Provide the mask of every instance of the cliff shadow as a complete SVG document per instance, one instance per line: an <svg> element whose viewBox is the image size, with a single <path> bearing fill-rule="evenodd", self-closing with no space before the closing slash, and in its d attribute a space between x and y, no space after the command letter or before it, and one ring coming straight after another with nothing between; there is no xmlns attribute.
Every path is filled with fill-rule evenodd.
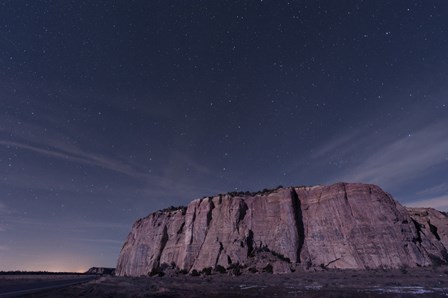
<svg viewBox="0 0 448 298"><path fill-rule="evenodd" d="M303 218L301 203L297 193L293 187L291 190L291 195L292 205L294 213L294 216L296 228L298 235L298 244L297 248L296 257L297 263L301 263L301 252L304 246L305 232Z"/></svg>

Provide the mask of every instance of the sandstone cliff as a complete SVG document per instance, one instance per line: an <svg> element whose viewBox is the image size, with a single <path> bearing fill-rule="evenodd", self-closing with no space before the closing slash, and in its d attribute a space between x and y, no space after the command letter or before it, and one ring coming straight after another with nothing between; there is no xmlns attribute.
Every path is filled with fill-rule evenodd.
<svg viewBox="0 0 448 298"><path fill-rule="evenodd" d="M433 209L406 209L376 185L339 183L328 186L279 188L274 190L257 193L233 193L194 200L186 208L173 208L153 213L135 223L120 253L116 270L117 275L137 276L149 274L165 263L190 271L220 265L226 267L236 263L262 268L271 263L275 272L288 272L292 270L316 267L329 268L354 268L358 269L427 266L435 262L443 263L448 261L448 217ZM280 262L270 262L275 258Z"/></svg>

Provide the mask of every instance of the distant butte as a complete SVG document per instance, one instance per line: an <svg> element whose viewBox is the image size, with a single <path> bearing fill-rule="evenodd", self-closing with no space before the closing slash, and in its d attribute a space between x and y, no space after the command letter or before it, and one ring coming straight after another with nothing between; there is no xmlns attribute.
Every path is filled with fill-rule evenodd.
<svg viewBox="0 0 448 298"><path fill-rule="evenodd" d="M355 183L339 183L327 186L277 188L256 193L232 193L194 200L187 207L171 208L155 212L135 223L120 253L116 270L118 276L131 276L152 275L167 267L189 272L221 268L226 269L236 268L253 272L285 273L300 270L317 270L330 268L353 269L398 268L428 266L434 264L446 264L448 260L448 218L446 214L430 208L405 208L380 188L374 185Z"/></svg>

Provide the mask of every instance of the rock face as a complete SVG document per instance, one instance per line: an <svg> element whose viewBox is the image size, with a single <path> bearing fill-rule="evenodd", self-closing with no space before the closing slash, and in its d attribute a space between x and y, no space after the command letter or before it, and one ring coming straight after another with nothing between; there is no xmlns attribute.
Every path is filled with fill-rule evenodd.
<svg viewBox="0 0 448 298"><path fill-rule="evenodd" d="M419 234L419 241L428 253L433 263L438 263L440 259L444 260L448 260L448 219L447 215L432 208L408 208L408 210Z"/></svg>
<svg viewBox="0 0 448 298"><path fill-rule="evenodd" d="M376 185L340 183L328 186L278 188L274 190L255 193L233 193L194 200L187 207L167 209L153 213L135 223L120 253L116 270L116 275L127 276L149 275L165 263L188 271L221 265L227 267L235 263L262 268L271 263L274 273L287 272L298 269L309 269L313 267L366 269L371 268L390 268L428 266L435 262L444 263L448 261L448 217L434 209L406 209ZM272 256L279 261L272 262Z"/></svg>

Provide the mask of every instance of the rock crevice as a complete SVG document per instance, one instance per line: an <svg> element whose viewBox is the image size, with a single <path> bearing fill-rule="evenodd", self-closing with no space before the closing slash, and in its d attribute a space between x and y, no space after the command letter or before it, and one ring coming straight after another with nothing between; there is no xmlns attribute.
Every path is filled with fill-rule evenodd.
<svg viewBox="0 0 448 298"><path fill-rule="evenodd" d="M303 219L301 203L297 193L293 188L291 191L291 202L294 212L294 220L295 226L297 231L298 241L296 256L297 263L301 263L301 254L304 242L305 237L305 233Z"/></svg>

